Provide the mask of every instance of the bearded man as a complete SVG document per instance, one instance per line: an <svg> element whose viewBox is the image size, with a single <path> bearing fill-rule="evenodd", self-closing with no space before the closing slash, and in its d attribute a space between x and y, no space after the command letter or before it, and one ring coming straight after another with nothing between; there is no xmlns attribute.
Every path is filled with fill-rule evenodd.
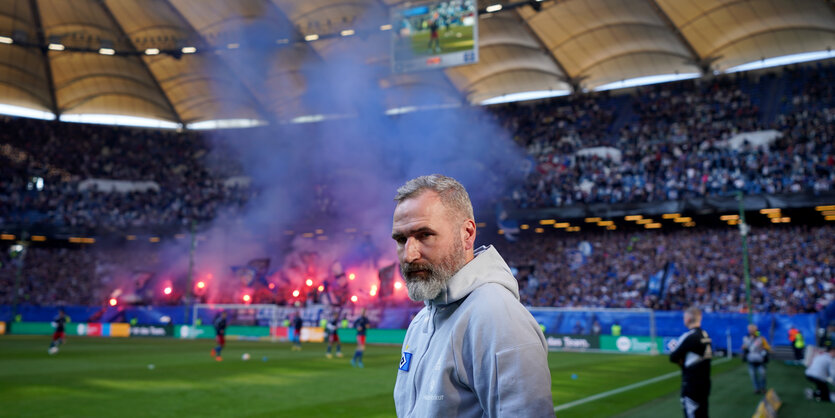
<svg viewBox="0 0 835 418"><path fill-rule="evenodd" d="M440 175L429 175L410 180L397 190L392 232L392 237L396 242L401 271L411 299L424 302L425 306L411 322L404 341L394 392L396 412L399 417L501 417L554 417L550 372L547 360L547 344L539 325L519 301L518 284L505 262L493 246L474 249L476 227L470 198L463 186L454 179Z"/></svg>

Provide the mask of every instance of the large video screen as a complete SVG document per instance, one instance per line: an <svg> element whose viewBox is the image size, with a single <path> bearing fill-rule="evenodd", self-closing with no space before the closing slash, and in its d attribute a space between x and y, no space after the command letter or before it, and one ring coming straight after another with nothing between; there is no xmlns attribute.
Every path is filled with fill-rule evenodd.
<svg viewBox="0 0 835 418"><path fill-rule="evenodd" d="M392 63L393 71L398 73L448 67L474 63L478 61L477 28L478 17L476 0L460 0L436 1L409 2L393 10L391 23L393 31Z"/></svg>

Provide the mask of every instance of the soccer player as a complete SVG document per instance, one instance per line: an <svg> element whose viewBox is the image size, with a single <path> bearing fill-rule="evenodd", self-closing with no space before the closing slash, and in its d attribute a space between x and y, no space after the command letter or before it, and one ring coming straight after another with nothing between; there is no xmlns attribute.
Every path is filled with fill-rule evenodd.
<svg viewBox="0 0 835 418"><path fill-rule="evenodd" d="M365 307L361 311L360 317L356 319L353 325L357 333L357 347L354 355L351 361L352 366L356 366L360 368L364 367L362 360L365 348L366 337L366 333L369 322L368 318L365 316L366 312Z"/></svg>
<svg viewBox="0 0 835 418"><path fill-rule="evenodd" d="M330 359L332 356L331 351L334 344L336 345L336 356L341 358L342 357L340 340L338 336L339 320L339 313L334 311L332 319L326 324L326 331L328 335L328 344L327 348L326 357Z"/></svg>
<svg viewBox="0 0 835 418"><path fill-rule="evenodd" d="M54 354L58 352L58 347L64 343L65 335L65 331L66 315L63 309L59 308L58 314L53 321L52 324L55 328L52 339L49 349L49 354Z"/></svg>
<svg viewBox="0 0 835 418"><path fill-rule="evenodd" d="M216 333L216 340L218 345L212 349L211 353L215 358L216 361L222 361L221 353L225 345L225 330L227 326L227 312L224 311L217 315L214 320L213 323Z"/></svg>
<svg viewBox="0 0 835 418"><path fill-rule="evenodd" d="M301 317L301 313L297 312L294 317L293 322L293 342L292 351L301 351L302 347L301 345L300 336L303 325L303 321Z"/></svg>
<svg viewBox="0 0 835 418"><path fill-rule="evenodd" d="M707 332L701 329L702 313L697 307L690 307L684 313L684 324L689 330L678 339L676 346L670 356L670 361L680 365L682 369L681 401L685 418L708 417L708 403L711 385L710 377L712 353L712 341Z"/></svg>

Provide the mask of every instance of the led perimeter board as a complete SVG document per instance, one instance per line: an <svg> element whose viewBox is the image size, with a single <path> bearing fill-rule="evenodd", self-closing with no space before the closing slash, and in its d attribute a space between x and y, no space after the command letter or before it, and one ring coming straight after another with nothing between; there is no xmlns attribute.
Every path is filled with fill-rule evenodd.
<svg viewBox="0 0 835 418"><path fill-rule="evenodd" d="M453 0L441 1L435 0L406 3L392 10L392 68L395 73L411 72L429 69L435 69L474 63L478 61L478 14L476 0Z"/></svg>

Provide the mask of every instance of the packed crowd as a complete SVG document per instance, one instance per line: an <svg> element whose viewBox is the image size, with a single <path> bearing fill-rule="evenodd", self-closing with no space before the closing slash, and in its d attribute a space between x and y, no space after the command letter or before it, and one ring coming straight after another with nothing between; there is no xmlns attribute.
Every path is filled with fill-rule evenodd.
<svg viewBox="0 0 835 418"><path fill-rule="evenodd" d="M522 303L531 306L634 308L646 307L661 310L679 310L694 304L709 312L746 312L746 293L742 267L741 241L736 228L720 229L689 229L668 233L661 232L586 234L568 238L551 235L537 235L514 242L495 243L509 265L517 270ZM819 311L835 299L835 226L755 227L749 237L749 261L752 286L752 308L758 312L802 313ZM143 253L109 248L87 247L78 249L32 248L28 249L22 270L18 302L36 305L104 305L119 278L133 277L136 271L154 271L156 265L154 259L136 260ZM6 250L0 256L0 304L13 304L18 265ZM671 272L658 293L653 293L649 287L650 277L666 268Z"/></svg>
<svg viewBox="0 0 835 418"><path fill-rule="evenodd" d="M44 224L54 226L119 229L187 224L191 221L203 222L213 219L226 209L232 212L246 204L253 192L243 183L228 180L241 174L241 168L230 149L221 142L211 143L196 133L182 133L143 129L120 128L13 118L2 118L0 125L0 224ZM130 187L134 184L151 185L118 192L99 189L100 184L83 185L90 180L123 181Z"/></svg>
<svg viewBox="0 0 835 418"><path fill-rule="evenodd" d="M21 269L20 258L14 257L10 251L0 251L0 304L12 305L15 301L15 291L19 292L17 301L24 304L48 306L69 305L85 305L94 306L100 304L99 295L101 286L95 275L96 258L91 251L78 249L58 248L31 248L26 251Z"/></svg>
<svg viewBox="0 0 835 418"><path fill-rule="evenodd" d="M497 245L510 264L519 270L521 300L527 305L570 307L591 306L621 308L644 307L663 310L682 309L695 304L709 312L744 312L746 308L746 291L743 276L741 242L737 228L721 229L692 229L673 232L615 233L596 235L579 235L575 238L558 238L541 236L517 242ZM800 313L817 311L835 299L835 226L815 227L796 226L790 227L754 228L749 236L750 272L752 283L752 308L758 312ZM659 295L648 290L650 276L667 267L670 272L669 278ZM588 249L584 254L581 245Z"/></svg>
<svg viewBox="0 0 835 418"><path fill-rule="evenodd" d="M773 121L763 122L760 108L741 87L747 79L723 78L653 86L640 89L632 103L634 116L614 133L616 126L602 124L612 118L613 109L604 108L612 100L602 96L573 100L572 114L584 114L591 125L609 126L609 132L601 128L578 129L584 125L552 123L555 112L520 111L514 109L505 125L525 139L521 142L536 163L525 184L513 190L508 197L514 206L526 208L556 207L582 203L648 202L731 194L741 190L748 194L832 191L835 187L835 102L830 88L819 87L811 76L808 82L799 83L799 90L790 92L789 105ZM737 134L771 129L783 136L772 143L757 145L744 141L739 146L728 141ZM611 147L620 155L613 158L600 155L578 155L577 151L592 147ZM817 78L835 72L835 67L829 66L816 73ZM514 124L517 119L527 121L519 127Z"/></svg>
<svg viewBox="0 0 835 418"><path fill-rule="evenodd" d="M505 128L526 151L532 164L526 181L503 194L510 205L523 208L557 207L581 203L649 202L732 194L741 189L749 194L835 191L835 100L830 82L835 78L835 65L812 69L785 70L779 75L761 76L773 84L787 85L785 97L779 99L779 111L773 119L764 122L761 98L750 92L760 82L752 76L739 75L644 87L632 95L611 95L607 92L561 98L534 104L514 104L492 108L486 116ZM122 128L0 117L0 224L43 224L69 227L124 229L206 222L225 212L236 213L258 192L244 182L230 181L246 174L232 141L214 140L201 133ZM767 144L745 142L732 146L727 141L736 134L774 128L783 136ZM91 179L124 181L154 185L117 193L80 186ZM581 151L605 146L615 157Z"/></svg>

